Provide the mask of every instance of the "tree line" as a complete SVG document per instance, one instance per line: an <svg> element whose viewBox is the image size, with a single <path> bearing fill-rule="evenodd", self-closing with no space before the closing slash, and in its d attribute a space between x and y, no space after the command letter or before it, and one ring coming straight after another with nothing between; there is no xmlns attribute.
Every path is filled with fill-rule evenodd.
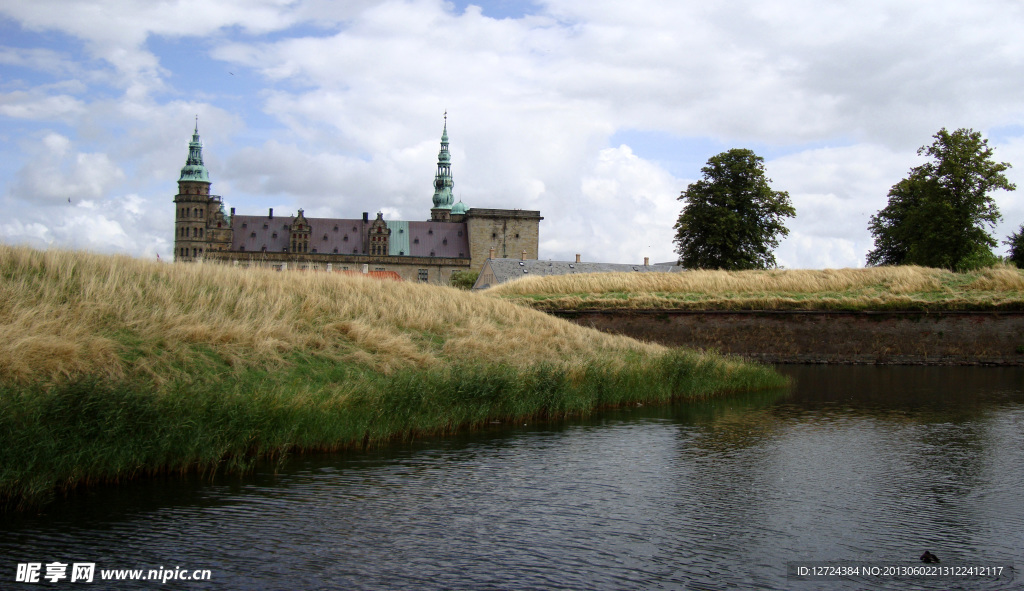
<svg viewBox="0 0 1024 591"><path fill-rule="evenodd" d="M999 244L991 231L1002 218L991 192L998 190L1014 191L1017 187L1003 174L1012 165L994 160L994 151L978 131L963 128L950 133L944 128L934 135L934 143L920 148L917 153L928 156L929 161L911 169L907 177L894 184L888 194L888 205L871 217L868 226L874 240L874 248L867 254L867 265L917 265L961 271L994 265L1001 260L991 250ZM782 238L789 234L784 221L797 215L787 192L774 190L765 174L764 159L748 149L732 149L711 157L702 169L702 178L686 187L678 199L686 203L674 227L679 264L691 268L742 270L776 268L774 252ZM1006 260L1024 269L1024 224L1004 242L1011 249Z"/></svg>

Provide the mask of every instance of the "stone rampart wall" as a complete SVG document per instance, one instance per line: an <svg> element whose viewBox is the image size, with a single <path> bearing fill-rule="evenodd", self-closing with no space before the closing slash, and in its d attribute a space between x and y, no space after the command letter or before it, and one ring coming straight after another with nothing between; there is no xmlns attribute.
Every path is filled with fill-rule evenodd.
<svg viewBox="0 0 1024 591"><path fill-rule="evenodd" d="M687 346L720 351L770 363L898 364L958 364L1024 365L1024 312L855 312L781 311L714 312L664 311L599 311L595 312L559 312L555 314L585 326L672 346Z"/></svg>

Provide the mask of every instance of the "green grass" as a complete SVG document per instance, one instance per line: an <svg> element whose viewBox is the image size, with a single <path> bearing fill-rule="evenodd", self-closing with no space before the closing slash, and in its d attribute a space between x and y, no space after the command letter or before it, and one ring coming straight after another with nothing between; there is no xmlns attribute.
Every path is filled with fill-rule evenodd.
<svg viewBox="0 0 1024 591"><path fill-rule="evenodd" d="M490 422L581 415L603 407L701 397L784 386L786 379L769 368L711 354L676 350L586 328L491 297L450 288L326 273L286 273L212 265L175 265L62 251L37 251L0 245L0 508L37 507L55 495L90 483L117 482L151 474L243 472L260 460L306 451L325 451L472 429Z"/></svg>
<svg viewBox="0 0 1024 591"><path fill-rule="evenodd" d="M445 365L425 370L405 369L386 375L308 355L296 355L287 369L275 371L248 369L238 373L211 355L190 378L157 387L152 383L84 379L47 387L0 387L0 503L6 510L37 506L63 491L94 482L117 482L149 474L249 470L257 459L281 458L297 450L327 451L429 435L442 435L486 425L493 420L552 419L589 413L596 409L627 404L665 402L675 398L697 399L729 392L783 387L786 379L770 369L680 350L657 357L636 355L619 370L600 363L583 364L572 371L542 363L527 368L485 364Z"/></svg>
<svg viewBox="0 0 1024 591"><path fill-rule="evenodd" d="M523 278L486 290L487 294L543 311L561 311L653 309L702 311L711 310L935 311L979 310L990 311L1024 311L1024 270L1002 266L961 273L915 267L884 267L864 269L770 271L688 271L676 273L617 273Z"/></svg>

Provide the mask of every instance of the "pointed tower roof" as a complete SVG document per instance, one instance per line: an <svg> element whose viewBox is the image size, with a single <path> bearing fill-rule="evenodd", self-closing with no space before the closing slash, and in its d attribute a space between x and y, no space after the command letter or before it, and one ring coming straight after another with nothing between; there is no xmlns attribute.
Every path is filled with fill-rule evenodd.
<svg viewBox="0 0 1024 591"><path fill-rule="evenodd" d="M441 147L438 157L437 170L434 183L433 209L451 209L454 202L452 190L454 185L451 173L451 158L449 150L449 143L447 131L447 113L445 110L444 121L445 119L444 127L441 139Z"/></svg>
<svg viewBox="0 0 1024 591"><path fill-rule="evenodd" d="M192 140L189 144L189 154L185 166L182 168L179 182L183 181L204 182L209 183L209 175L207 170L203 163L202 154L202 144L198 132L198 118L196 118L196 124Z"/></svg>

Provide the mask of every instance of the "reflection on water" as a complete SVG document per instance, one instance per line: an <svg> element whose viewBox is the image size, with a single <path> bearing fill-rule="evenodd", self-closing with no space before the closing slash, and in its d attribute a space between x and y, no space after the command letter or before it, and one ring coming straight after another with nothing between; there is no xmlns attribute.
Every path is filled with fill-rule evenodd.
<svg viewBox="0 0 1024 591"><path fill-rule="evenodd" d="M276 474L268 470L246 477L163 479L89 490L50 506L43 515L12 518L0 524L0 588L12 587L17 562L91 561L99 568L200 568L212 570L211 583L178 583L181 589L426 589L845 588L893 588L892 580L814 583L786 580L786 561L870 560L912 565L926 548L942 558L1012 564L1024 550L1024 369L1009 368L782 367L798 381L792 392L758 393L688 405L630 408L565 423L503 426L460 437L337 455L296 458ZM915 581L908 588L987 588L985 582ZM108 588L153 588L154 583L118 583ZM1021 587L1024 576L988 588Z"/></svg>

